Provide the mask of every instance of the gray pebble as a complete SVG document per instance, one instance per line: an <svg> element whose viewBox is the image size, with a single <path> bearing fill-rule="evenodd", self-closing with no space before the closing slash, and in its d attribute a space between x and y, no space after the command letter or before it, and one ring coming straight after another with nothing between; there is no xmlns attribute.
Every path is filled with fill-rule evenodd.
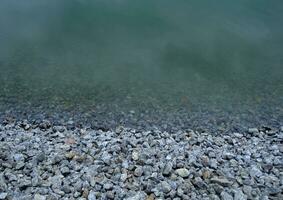
<svg viewBox="0 0 283 200"><path fill-rule="evenodd" d="M221 200L233 200L233 197L229 194L227 192L223 191L220 196L221 196Z"/></svg>
<svg viewBox="0 0 283 200"><path fill-rule="evenodd" d="M169 193L171 191L171 187L169 183L165 181L162 181L161 184L162 191L165 193Z"/></svg>
<svg viewBox="0 0 283 200"><path fill-rule="evenodd" d="M138 177L142 176L143 172L143 168L140 166L138 166L134 171L134 175Z"/></svg>
<svg viewBox="0 0 283 200"><path fill-rule="evenodd" d="M188 172L190 171L185 168L180 168L175 171L180 177L184 178L188 177L190 173Z"/></svg>
<svg viewBox="0 0 283 200"><path fill-rule="evenodd" d="M167 176L170 175L173 167L173 164L170 162L169 162L165 164L163 171L163 175Z"/></svg>
<svg viewBox="0 0 283 200"><path fill-rule="evenodd" d="M2 200L6 199L6 198L8 195L8 193L2 192L4 193L0 193L0 200Z"/></svg>

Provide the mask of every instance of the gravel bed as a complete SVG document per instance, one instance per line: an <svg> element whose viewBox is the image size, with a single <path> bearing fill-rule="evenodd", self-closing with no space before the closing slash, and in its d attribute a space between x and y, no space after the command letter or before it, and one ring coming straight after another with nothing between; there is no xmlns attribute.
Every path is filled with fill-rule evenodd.
<svg viewBox="0 0 283 200"><path fill-rule="evenodd" d="M159 129L141 130L120 126L115 129L107 130L96 130L84 127L70 129L66 126L55 126L46 120L38 124L30 124L26 121L6 123L0 126L0 199L28 200L69 199L86 199L90 200L105 199L151 200L156 199L220 199L225 200L266 199L283 199L283 127L272 128L264 126L249 129L239 132L222 133L193 130L180 130L170 133Z"/></svg>

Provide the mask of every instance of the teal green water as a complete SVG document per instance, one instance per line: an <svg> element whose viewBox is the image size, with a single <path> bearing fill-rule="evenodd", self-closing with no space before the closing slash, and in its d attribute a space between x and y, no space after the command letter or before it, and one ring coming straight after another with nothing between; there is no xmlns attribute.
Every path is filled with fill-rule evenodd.
<svg viewBox="0 0 283 200"><path fill-rule="evenodd" d="M278 0L240 0L236 1L228 0L213 1L181 0L172 1L166 0L108 0L64 0L60 1L50 0L28 0L24 1L2 0L0 8L0 69L1 97L13 96L19 99L31 99L46 98L47 100L62 99L68 103L90 101L110 102L120 97L130 100L134 104L150 100L157 102L210 102L230 103L249 98L252 103L268 99L282 101L283 55L283 2Z"/></svg>

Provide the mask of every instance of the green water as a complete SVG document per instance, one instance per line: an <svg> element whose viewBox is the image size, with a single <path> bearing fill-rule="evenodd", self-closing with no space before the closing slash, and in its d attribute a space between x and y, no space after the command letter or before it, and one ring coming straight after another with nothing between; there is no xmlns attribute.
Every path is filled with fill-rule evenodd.
<svg viewBox="0 0 283 200"><path fill-rule="evenodd" d="M203 1L191 0L69 0L27 0L23 1L9 0L1 0L0 5L0 68L1 100L12 97L21 101L44 100L66 104L91 102L106 103L127 101L135 107L143 103L153 102L162 105L174 103L196 104L201 101L205 104L217 103L221 104L243 102L257 103L282 100L283 54L283 2L279 0L236 0Z"/></svg>

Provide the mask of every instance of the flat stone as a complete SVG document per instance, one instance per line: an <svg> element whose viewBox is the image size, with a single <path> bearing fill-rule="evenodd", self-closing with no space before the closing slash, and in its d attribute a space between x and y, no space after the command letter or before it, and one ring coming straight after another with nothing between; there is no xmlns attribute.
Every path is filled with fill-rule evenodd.
<svg viewBox="0 0 283 200"><path fill-rule="evenodd" d="M259 133L259 130L256 128L249 128L248 131L250 134L254 134Z"/></svg>
<svg viewBox="0 0 283 200"><path fill-rule="evenodd" d="M142 176L143 172L143 168L140 166L139 166L135 169L134 174L134 175L138 177Z"/></svg>
<svg viewBox="0 0 283 200"><path fill-rule="evenodd" d="M16 170L20 170L24 168L25 167L25 163L21 161L20 162L16 164L15 168Z"/></svg>
<svg viewBox="0 0 283 200"><path fill-rule="evenodd" d="M261 177L262 175L262 173L260 169L256 166L252 166L250 170L250 176L253 177Z"/></svg>
<svg viewBox="0 0 283 200"><path fill-rule="evenodd" d="M221 192L221 193L220 197L221 195L221 200L233 200L233 197L229 194L226 192L225 191Z"/></svg>
<svg viewBox="0 0 283 200"><path fill-rule="evenodd" d="M203 189L207 186L206 185L204 181L199 177L196 177L194 180L193 184L198 188Z"/></svg>
<svg viewBox="0 0 283 200"><path fill-rule="evenodd" d="M131 196L127 198L124 199L126 200L144 200L146 197L146 193L142 192L137 192L137 193L132 196Z"/></svg>
<svg viewBox="0 0 283 200"><path fill-rule="evenodd" d="M139 153L137 151L133 151L132 155L132 159L135 161L139 160Z"/></svg>
<svg viewBox="0 0 283 200"><path fill-rule="evenodd" d="M36 158L38 162L43 162L45 159L45 155L42 151L42 153L39 153Z"/></svg>
<svg viewBox="0 0 283 200"><path fill-rule="evenodd" d="M23 180L20 180L19 184L19 188L22 190L26 189L28 187L32 186L31 180L25 179L21 179Z"/></svg>
<svg viewBox="0 0 283 200"><path fill-rule="evenodd" d="M96 200L96 196L94 190L91 190L88 195L88 200Z"/></svg>
<svg viewBox="0 0 283 200"><path fill-rule="evenodd" d="M62 167L61 169L61 172L64 176L70 174L70 169L69 168L65 166L66 167Z"/></svg>
<svg viewBox="0 0 283 200"><path fill-rule="evenodd" d="M113 184L111 183L106 183L106 185L105 183L103 187L107 190L109 190L113 188Z"/></svg>
<svg viewBox="0 0 283 200"><path fill-rule="evenodd" d="M225 187L229 186L233 184L234 183L230 181L225 178L215 177L214 177L210 179L212 183L216 183L220 185Z"/></svg>
<svg viewBox="0 0 283 200"><path fill-rule="evenodd" d="M121 174L121 177L120 178L122 182L125 182L127 179L127 174L123 174L125 173Z"/></svg>
<svg viewBox="0 0 283 200"><path fill-rule="evenodd" d="M171 191L171 187L169 183L165 181L162 181L161 184L162 191L165 193L169 193Z"/></svg>
<svg viewBox="0 0 283 200"><path fill-rule="evenodd" d="M188 177L190 173L189 170L188 170L185 168L180 168L175 171L177 174L178 175L183 178L184 178Z"/></svg>
<svg viewBox="0 0 283 200"><path fill-rule="evenodd" d="M246 195L239 189L235 190L234 191L234 200L247 200L247 195Z"/></svg>
<svg viewBox="0 0 283 200"><path fill-rule="evenodd" d="M23 154L14 154L13 157L16 162L23 161L25 160L25 158Z"/></svg>
<svg viewBox="0 0 283 200"><path fill-rule="evenodd" d="M34 196L34 200L46 200L46 197L42 195L38 194L35 194Z"/></svg>
<svg viewBox="0 0 283 200"><path fill-rule="evenodd" d="M8 193L2 192L4 193L0 193L0 200L2 200L6 199L6 198L8 195Z"/></svg>
<svg viewBox="0 0 283 200"><path fill-rule="evenodd" d="M165 164L162 174L166 176L170 175L171 171L172 171L173 165L171 162L169 162Z"/></svg>

